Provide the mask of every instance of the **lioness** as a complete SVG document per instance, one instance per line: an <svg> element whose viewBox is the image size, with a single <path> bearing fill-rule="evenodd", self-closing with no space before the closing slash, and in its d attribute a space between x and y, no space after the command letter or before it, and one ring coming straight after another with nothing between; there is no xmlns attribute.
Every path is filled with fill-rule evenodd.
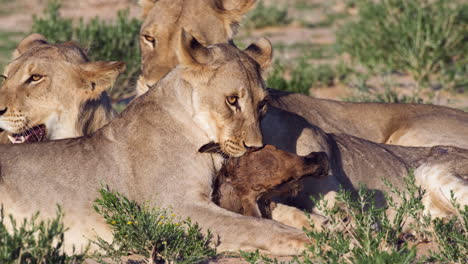
<svg viewBox="0 0 468 264"><path fill-rule="evenodd" d="M468 113L444 107L429 105L405 104L355 103L318 99L300 94L282 92L271 90L269 104L285 111L295 113L303 117L309 122L331 133L345 133L379 143L412 146L450 145L464 148L468 148ZM174 43L179 42L177 33L182 27L187 29L197 40L204 44L225 43L230 42L242 17L254 4L256 0L141 0L144 22L141 29L140 43L142 54L142 74L139 79L137 89L139 96L145 92L172 68L178 64ZM276 129L276 124L262 124L263 129ZM292 137L296 136L291 131Z"/></svg>
<svg viewBox="0 0 468 264"><path fill-rule="evenodd" d="M49 44L41 34L32 34L20 42L13 55L14 59L5 69L0 90L0 126L6 131L1 134L8 134L8 139L4 136L2 143L8 143L8 140L14 143L35 142L83 136L88 135L106 124L115 117L115 113L111 106L106 89L112 86L118 75L125 70L125 64L121 62L90 62L84 50L74 43L70 42L62 44Z"/></svg>
<svg viewBox="0 0 468 264"><path fill-rule="evenodd" d="M302 212L291 207L282 205L287 204L311 211L314 205L308 197L324 194L329 205L333 205L336 193L341 187L354 192L361 183L376 192L376 206L386 206L386 199L383 194L384 191L390 194L396 202L401 202L401 197L390 192L388 186L384 184L384 179L403 191L405 190L404 178L408 175L409 170L414 170L417 185L426 191L423 201L425 208L425 213L438 217L443 217L456 215L457 211L451 202L451 191L453 191L458 203L462 206L468 205L468 150L448 146L424 147L409 147L380 144L344 134L328 134L319 128L310 124L300 116L288 112L278 121L294 123L296 131L301 131L297 140L288 140L289 130L279 130L269 133L264 133L264 138L266 142L273 138L282 143L279 148L291 151L295 149L301 155L312 152L322 151L328 154L330 167L330 175L322 180L311 177L305 178L301 184L303 188L298 196L285 200L280 198L275 201L283 203L273 209L272 214L272 219L297 227L309 227L309 222L307 218ZM319 223L324 221L317 216L313 221ZM394 217L394 212L390 211L389 217ZM254 166L246 170L256 170ZM266 115L265 120L273 116ZM272 111L282 111L273 108ZM296 144L301 147L296 149Z"/></svg>
<svg viewBox="0 0 468 264"><path fill-rule="evenodd" d="M458 214L450 201L450 192L453 191L459 203L463 206L468 204L468 150L448 146L424 147L409 147L380 144L344 134L328 134L318 127L311 125L304 119L297 115L272 108L271 111L283 112L283 122L288 122L295 125L296 133L300 135L297 140L288 140L290 131L284 130L271 131L263 134L265 141L274 140L281 143L279 148L291 151L295 150L301 155L314 151L323 151L328 153L331 175L323 179L306 178L303 182L303 189L300 195L286 203L305 209L311 210L313 205L309 197L321 193L329 200L329 204L333 204L334 196L341 186L349 190L354 191L358 188L360 183L377 192L377 205L383 206L387 202L381 191L389 192L389 188L384 183L383 178L401 190L405 190L404 179L412 168L418 185L427 191L423 201L426 213L435 216L443 217ZM305 222L303 217L297 211L293 212L296 219L291 219L289 207L277 207L273 212L273 219L284 222ZM392 195L396 202L401 202L401 197ZM267 115L265 119L272 118Z"/></svg>
<svg viewBox="0 0 468 264"><path fill-rule="evenodd" d="M209 229L219 236L219 250L248 250L257 249L276 254L294 254L300 252L308 241L302 231L269 220L242 216L220 208L211 201L212 183L215 170L221 166L221 160L216 156L198 153L200 147L212 141L220 144L222 152L235 157L243 155L249 147L262 147L262 137L258 121L264 110L266 92L260 73L263 65L268 65L271 60L271 47L268 41L261 41L250 46L243 52L228 44L222 44L203 47L189 35L182 33L177 53L181 64L170 72L149 92L132 102L122 114L106 126L87 137L45 142L38 144L0 145L0 200L14 215L29 214L39 210L44 217L54 214L54 204L61 204L65 213L65 225L71 228L66 234L68 241L74 233L77 239L84 241L82 235L107 232L108 228L102 225L102 220L92 209L92 202L96 198L98 186L103 183L139 202L149 201L153 205L169 208L180 217L188 217L197 222L205 229ZM15 79L24 76L22 71L15 71L8 78Z"/></svg>

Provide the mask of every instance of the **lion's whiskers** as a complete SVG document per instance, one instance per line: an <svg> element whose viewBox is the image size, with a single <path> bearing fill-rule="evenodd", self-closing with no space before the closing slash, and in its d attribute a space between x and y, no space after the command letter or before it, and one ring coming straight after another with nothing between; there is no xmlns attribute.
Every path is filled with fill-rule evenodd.
<svg viewBox="0 0 468 264"><path fill-rule="evenodd" d="M39 135L37 135L35 130L34 130L26 121L25 126L27 130L26 129L26 134L29 135L34 136L34 137L36 141L40 141L40 139Z"/></svg>
<svg viewBox="0 0 468 264"><path fill-rule="evenodd" d="M221 155L223 157L221 158L227 159L230 157L220 149L216 151L216 153Z"/></svg>

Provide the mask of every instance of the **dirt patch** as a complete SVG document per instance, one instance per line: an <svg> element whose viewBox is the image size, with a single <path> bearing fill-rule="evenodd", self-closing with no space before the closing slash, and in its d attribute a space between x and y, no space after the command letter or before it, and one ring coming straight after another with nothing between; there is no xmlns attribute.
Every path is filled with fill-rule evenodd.
<svg viewBox="0 0 468 264"><path fill-rule="evenodd" d="M138 17L140 13L140 8L135 0L88 0L80 1L64 0L62 3L61 14L65 17L77 19L82 18L86 21L97 16L103 20L111 20L115 18L118 10L129 9L131 17ZM15 31L27 32L30 30L33 15L41 15L43 11L47 6L48 0L17 0L15 1L3 1L2 6L3 11L0 15L0 31Z"/></svg>

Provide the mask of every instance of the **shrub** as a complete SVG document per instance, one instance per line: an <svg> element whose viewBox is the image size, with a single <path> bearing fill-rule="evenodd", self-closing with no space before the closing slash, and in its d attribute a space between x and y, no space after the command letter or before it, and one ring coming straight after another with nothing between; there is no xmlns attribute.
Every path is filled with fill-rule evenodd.
<svg viewBox="0 0 468 264"><path fill-rule="evenodd" d="M453 217L449 219L443 219L437 218L433 220L433 234L439 246L438 252L432 252L432 256L428 259L431 261L436 261L446 263L468 263L468 205L463 208L456 202L453 192L451 195L451 200L453 205L458 209L459 215L458 217Z"/></svg>
<svg viewBox="0 0 468 264"><path fill-rule="evenodd" d="M399 95L394 91L390 89L386 89L383 93L377 93L373 94L369 93L363 93L358 96L353 96L345 98L344 97L344 101L353 102L364 102L385 103L415 103L419 104L424 103L424 100L416 95L412 96L403 95Z"/></svg>
<svg viewBox="0 0 468 264"><path fill-rule="evenodd" d="M307 78L306 68L296 68L291 71L291 77L288 81L285 77L286 71L285 65L278 61L276 61L272 71L267 78L266 83L268 87L284 91L292 92L301 93L308 95L312 84L311 80Z"/></svg>
<svg viewBox="0 0 468 264"><path fill-rule="evenodd" d="M254 251L256 252L248 252L240 251L240 256L249 263L254 264L261 263L276 264L283 263L287 263L285 262L281 262L274 258L269 257L264 255L259 254L259 250Z"/></svg>
<svg viewBox="0 0 468 264"><path fill-rule="evenodd" d="M113 233L113 242L109 243L98 237L94 243L100 247L105 253L105 255L117 260L122 256L130 254L139 254L152 259L157 263L161 262L168 263L195 263L215 255L216 251L208 246L211 239L211 234L203 235L198 225L187 219L180 221L176 221L175 215L171 214L166 210L155 208L153 209L146 205L141 206L134 201L128 199L119 193L103 188L99 191L101 197L95 201L94 207L96 212L103 216L105 220L110 226Z"/></svg>
<svg viewBox="0 0 468 264"><path fill-rule="evenodd" d="M276 61L272 71L266 81L267 85L272 88L285 91L298 93L309 94L309 89L315 86L332 86L336 80L342 78L347 70L340 65L334 67L328 64L308 64L305 60L301 60L295 65L293 65L289 70L282 62ZM290 78L285 78L286 74L290 76Z"/></svg>
<svg viewBox="0 0 468 264"><path fill-rule="evenodd" d="M416 249L407 245L407 241L401 241L403 226L408 219L418 219L422 212L423 207L421 201L424 193L416 187L414 177L411 173L406 182L408 192L405 194L392 187L393 192L402 198L402 204L396 205L388 195L389 207L385 208L380 208L375 205L374 193L361 186L354 199L348 191L341 191L337 196L337 202L341 205L328 209L324 203L318 202L318 207L330 220L330 228L320 231L310 230L307 235L315 242L311 244L304 256L309 259L317 259L319 263L412 263L416 258ZM395 210L395 219L389 219L387 215L391 210ZM347 222L342 219L353 219ZM343 230L338 232L332 230Z"/></svg>
<svg viewBox="0 0 468 264"><path fill-rule="evenodd" d="M33 17L33 23L31 31L42 34L52 43L74 40L78 41L82 47L86 48L89 52L90 59L95 60L118 60L125 61L127 65L127 71L120 76L110 93L114 102L129 96L133 93L135 80L137 76L140 66L139 39L138 37L141 23L138 19L129 19L129 10L119 11L117 15L117 19L112 23L105 22L96 17L87 23L82 20L75 26L72 20L61 17L59 11L61 6L58 1L50 1L43 18Z"/></svg>
<svg viewBox="0 0 468 264"><path fill-rule="evenodd" d="M384 0L380 1L366 0L360 0L356 2L359 11L358 20L349 22L337 33L337 41L342 52L349 53L355 61L360 63L372 71L400 71L410 74L419 86L427 86L431 80L436 79L450 87L456 87L460 85L466 85L468 54L468 5L466 1L426 0Z"/></svg>
<svg viewBox="0 0 468 264"><path fill-rule="evenodd" d="M52 263L57 264L78 263L84 260L87 250L86 248L83 253L79 253L70 255L65 254L63 250L64 242L64 233L66 229L63 224L63 214L58 207L56 218L46 221L38 221L39 212L35 214L29 219L24 219L19 225L10 214L9 218L9 222L11 229L7 229L7 225L2 206L0 209L0 263L7 264L19 263L38 264Z"/></svg>
<svg viewBox="0 0 468 264"><path fill-rule="evenodd" d="M374 193L368 190L364 186L360 186L356 195L352 196L350 192L341 190L337 196L336 204L332 207L327 206L327 203L321 200L313 200L318 208L329 220L328 226L321 231L314 230L314 226L311 221L311 230L304 230L312 242L301 256L294 258L294 263L302 264L319 263L396 263L417 263L421 262L454 263L468 263L468 206L461 208L452 197L453 204L457 206L459 215L449 219L441 219L423 215L424 207L421 201L425 194L416 184L414 176L411 172L405 180L405 190L400 190L384 180L393 195L401 198L402 202L397 205L389 195L385 194L387 198L387 207L379 208L374 203ZM414 244L418 240L414 235L404 233L403 226L411 221L410 226L416 236L437 242L439 248L434 252L429 252L430 256L417 256ZM263 256L257 251L249 253L241 252L241 256L250 263L281 263L276 259ZM395 217L391 219L387 217L390 210Z"/></svg>
<svg viewBox="0 0 468 264"><path fill-rule="evenodd" d="M23 37L23 33L19 32L5 32L0 31L0 72L4 73L4 67L10 60L13 51L17 45L17 39Z"/></svg>
<svg viewBox="0 0 468 264"><path fill-rule="evenodd" d="M245 25L250 28L261 28L271 26L285 25L290 23L291 19L288 16L288 12L286 8L281 8L272 5L270 6L265 5L263 1L259 1L255 9L248 13L246 20Z"/></svg>

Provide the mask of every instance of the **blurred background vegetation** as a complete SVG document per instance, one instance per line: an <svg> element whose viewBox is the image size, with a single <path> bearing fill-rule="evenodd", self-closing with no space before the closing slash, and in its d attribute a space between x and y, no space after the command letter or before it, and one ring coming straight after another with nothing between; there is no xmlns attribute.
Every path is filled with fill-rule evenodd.
<svg viewBox="0 0 468 264"><path fill-rule="evenodd" d="M77 23L73 23L73 19L65 18L60 15L60 9L61 5L59 1L50 1L42 17L34 16L31 28L31 32L43 34L51 43L64 42L72 40L79 42L81 46L88 50L88 54L91 60L118 61L125 61L127 66L127 71L120 76L110 94L114 103L120 100L130 96L134 89L134 85L139 73L140 63L139 40L138 36L140 31L141 21L135 18L129 18L129 10L124 10L118 11L115 20L111 22L106 22L96 17L85 23L81 17Z"/></svg>
<svg viewBox="0 0 468 264"><path fill-rule="evenodd" d="M260 0L255 9L248 14L234 40L241 48L261 36L269 37L275 47L275 63L267 78L267 84L273 88L307 94L322 98L351 101L411 103L415 102L440 104L466 110L468 103L468 2L463 0L382 0L378 1L368 0ZM128 12L138 8L135 0L123 0L122 10L116 10L116 0L99 1L89 0L81 5L89 8L96 2L102 2L95 8L97 17L91 17L84 7L77 8L67 0L59 1L36 0L41 8L36 7L26 29L0 28L0 69L7 63L17 42L29 32L38 32L45 35L51 42L77 41L88 50L92 60L124 60L129 68L110 92L114 103L132 95L140 64L138 41L140 23L137 12ZM7 18L16 12L24 12L24 8L18 10L9 0L0 0L7 7L0 11L0 25L2 16ZM103 2L113 6L107 13ZM70 16L70 9L76 9ZM80 18L79 9L83 11Z"/></svg>
<svg viewBox="0 0 468 264"><path fill-rule="evenodd" d="M259 4L255 10L249 14L243 33L237 40L250 39L249 35L256 35L254 29L273 38L277 61L267 81L270 87L328 98L355 101L407 103L422 102L441 104L466 109L464 101L462 94L466 93L468 86L467 74L468 70L468 5L467 1L385 0L378 1L368 0L350 0L346 1L295 1L294 5L274 1L270 6ZM283 37L271 28L280 26L290 30Z"/></svg>

